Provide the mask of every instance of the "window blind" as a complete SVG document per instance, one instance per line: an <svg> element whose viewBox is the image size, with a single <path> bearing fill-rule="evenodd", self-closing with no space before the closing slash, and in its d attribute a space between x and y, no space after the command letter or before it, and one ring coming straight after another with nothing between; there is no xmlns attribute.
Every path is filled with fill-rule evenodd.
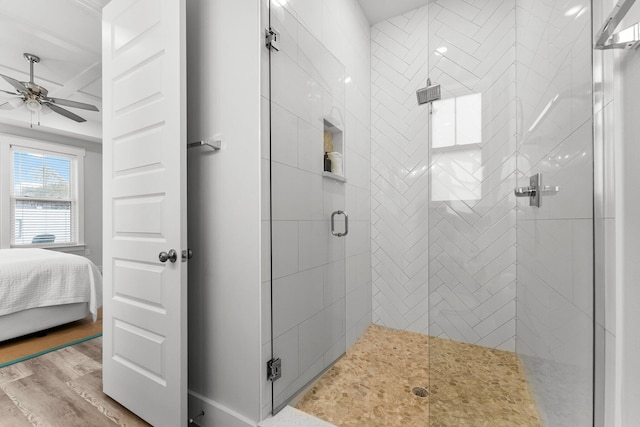
<svg viewBox="0 0 640 427"><path fill-rule="evenodd" d="M13 148L12 156L11 220L14 225L11 238L12 245L51 244L66 244L75 243L76 208L73 157L44 152Z"/></svg>

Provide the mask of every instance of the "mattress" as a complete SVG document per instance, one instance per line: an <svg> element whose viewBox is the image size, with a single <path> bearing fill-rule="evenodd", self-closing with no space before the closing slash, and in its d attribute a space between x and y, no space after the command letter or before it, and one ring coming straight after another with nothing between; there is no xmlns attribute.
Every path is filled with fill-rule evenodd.
<svg viewBox="0 0 640 427"><path fill-rule="evenodd" d="M13 248L11 249L0 249L0 316L9 314L33 308L85 302L89 304L89 310L95 320L97 316L97 310L102 304L102 277L97 267L86 257L43 249L29 248Z"/></svg>

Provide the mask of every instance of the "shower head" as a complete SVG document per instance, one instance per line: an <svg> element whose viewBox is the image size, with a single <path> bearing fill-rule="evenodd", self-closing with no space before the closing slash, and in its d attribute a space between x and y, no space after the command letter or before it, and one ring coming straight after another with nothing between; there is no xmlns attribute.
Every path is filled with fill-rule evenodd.
<svg viewBox="0 0 640 427"><path fill-rule="evenodd" d="M418 106L426 103L430 103L437 100L441 99L441 94L440 85L431 85L430 79L427 79L427 85L425 88L421 88L416 91Z"/></svg>

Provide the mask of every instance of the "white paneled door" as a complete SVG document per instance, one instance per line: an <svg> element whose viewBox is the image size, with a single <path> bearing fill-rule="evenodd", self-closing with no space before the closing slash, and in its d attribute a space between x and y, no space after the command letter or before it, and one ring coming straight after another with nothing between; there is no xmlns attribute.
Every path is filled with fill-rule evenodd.
<svg viewBox="0 0 640 427"><path fill-rule="evenodd" d="M187 424L187 269L181 253L186 249L186 159L185 0L113 0L103 9L103 101L104 113L103 165L104 187L104 331L103 376L104 392L154 426L178 426Z"/></svg>

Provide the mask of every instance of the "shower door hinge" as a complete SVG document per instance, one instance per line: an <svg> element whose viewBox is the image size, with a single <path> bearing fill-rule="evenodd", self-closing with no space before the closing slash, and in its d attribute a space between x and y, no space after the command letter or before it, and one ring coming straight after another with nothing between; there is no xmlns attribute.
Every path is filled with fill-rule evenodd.
<svg viewBox="0 0 640 427"><path fill-rule="evenodd" d="M279 39L280 33L274 27L270 27L265 30L265 44L268 49L276 51L279 51Z"/></svg>
<svg viewBox="0 0 640 427"><path fill-rule="evenodd" d="M272 381L272 382L278 380L282 375L282 364L280 358L273 358L267 362L267 380Z"/></svg>

